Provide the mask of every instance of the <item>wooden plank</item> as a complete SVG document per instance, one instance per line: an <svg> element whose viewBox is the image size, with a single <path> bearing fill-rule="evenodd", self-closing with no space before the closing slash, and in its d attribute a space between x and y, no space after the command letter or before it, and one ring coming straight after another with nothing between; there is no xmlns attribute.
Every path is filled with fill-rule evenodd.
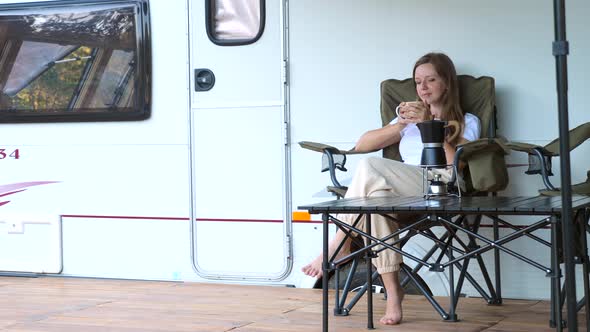
<svg viewBox="0 0 590 332"><path fill-rule="evenodd" d="M161 282L47 277L31 278L0 277L0 330L12 332L25 332L116 331L120 332L183 331L286 332L319 331L321 327L321 290L263 286L230 285L206 283ZM489 306L481 298L461 298L457 310L460 321L455 323L443 322L423 296L407 295L404 301L404 319L401 325L383 327L378 322L378 318L385 313L385 301L382 294L374 294L375 326L377 330L402 331L554 331L548 327L549 301L532 301L505 299L503 306ZM329 316L330 331L366 331L366 299L361 299L348 317ZM436 297L440 303L448 303L448 298ZM580 329L584 329L584 317L580 316ZM330 305L334 301L331 292Z"/></svg>

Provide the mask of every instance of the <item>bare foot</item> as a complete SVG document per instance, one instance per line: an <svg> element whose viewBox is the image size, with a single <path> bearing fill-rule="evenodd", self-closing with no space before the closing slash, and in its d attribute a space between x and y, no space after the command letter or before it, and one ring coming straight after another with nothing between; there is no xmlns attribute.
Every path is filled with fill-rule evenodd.
<svg viewBox="0 0 590 332"><path fill-rule="evenodd" d="M404 292L402 288L398 287L396 291L388 292L387 302L385 315L380 319L380 323L386 325L396 325L401 323L403 315L402 310L402 303L404 296Z"/></svg>
<svg viewBox="0 0 590 332"><path fill-rule="evenodd" d="M312 261L301 269L303 273L309 276L319 278L322 276L323 272L322 268L323 254L320 254ZM351 252L343 247L336 256L335 260L341 259ZM329 256L333 255L330 251Z"/></svg>
<svg viewBox="0 0 590 332"><path fill-rule="evenodd" d="M306 265L302 268L302 272L308 276L320 278L321 277L323 272L322 267L322 261L323 255L320 255L313 260L313 261Z"/></svg>

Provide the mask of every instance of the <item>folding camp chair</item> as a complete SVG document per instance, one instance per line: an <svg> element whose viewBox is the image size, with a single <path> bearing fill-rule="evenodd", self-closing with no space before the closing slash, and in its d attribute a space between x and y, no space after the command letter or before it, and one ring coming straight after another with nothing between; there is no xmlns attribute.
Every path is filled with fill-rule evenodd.
<svg viewBox="0 0 590 332"><path fill-rule="evenodd" d="M496 114L494 80L490 77L475 78L467 75L459 75L461 103L463 110L478 116L481 122L483 142L476 141L470 146L479 146L464 155L477 156L480 146L494 146L496 126ZM496 290L499 286L499 273L496 271L496 288L493 284L481 257L475 256L486 284L487 292L467 270L468 264L458 262L453 265L461 271L456 289L450 293L455 295L449 312L444 311L432 295L428 287L420 277L419 272L423 265L419 263L411 270L407 265L402 265L401 269L405 276L402 280L402 286L406 286L410 282L422 293L445 320L455 320L454 311L464 279L468 280L489 304L501 304L501 295ZM353 150L344 151L328 145L306 141L299 144L304 148L322 153L322 172L329 171L332 184L326 188L339 198L344 197L347 188L337 180L337 171L346 171L345 165L347 155L359 153ZM396 115L395 108L402 102L417 99L414 83L412 79L399 80L389 79L381 83L381 116L383 126L389 124ZM470 235L468 244L458 240L462 248L453 247L452 242L455 234L449 230L441 236L436 236L430 228L425 227L421 229L409 229L407 235L400 239L400 246L404 245L413 235L420 234L433 240L435 244L422 259L423 262L433 258L437 262L452 249L464 253L477 248L474 237ZM335 314L346 315L366 290L366 284L347 305L345 303L355 269L351 269L342 291L342 297L338 296L339 273L345 258L333 264L337 290ZM475 184L471 180L474 174L465 173L461 178L464 183L465 194L480 194L481 188L501 190L507 185L507 171L503 169L499 181L491 186L478 180ZM463 216L456 219L453 223L477 233L482 217L469 218ZM383 157L400 161L399 148L396 144L383 149ZM500 149L496 155L503 161L504 151ZM352 263L355 267L358 263L356 258ZM499 253L495 251L496 263ZM438 258L432 257L438 252ZM377 278L377 272L372 277ZM500 264L495 264L498 269Z"/></svg>
<svg viewBox="0 0 590 332"><path fill-rule="evenodd" d="M543 196L561 196L561 189L554 186L549 179L552 174L552 158L560 156L560 142L559 138L543 146L519 142L507 142L507 146L513 150L528 153L528 168L525 173L531 175L537 174L541 176L545 187L538 192ZM575 233L574 255L574 263L582 265L584 290L584 295L577 305L578 312L586 306L586 321L590 323L590 299L587 295L590 289L588 248L586 234L590 234L590 209L576 211L573 217ZM554 327L557 325L557 313L561 312L567 295L564 288L559 289L559 283L554 282L551 289L552 310L550 325ZM569 151L573 150L590 138L590 121L570 130L569 135ZM572 195L590 196L590 169L585 181L571 186ZM561 255L556 258L561 262ZM565 322L561 322L564 327Z"/></svg>
<svg viewBox="0 0 590 332"><path fill-rule="evenodd" d="M501 250L527 264L546 272L546 276L550 278L551 300L551 316L549 321L550 325L560 330L566 326L566 322L562 319L562 309L567 295L565 289L561 287L561 273L559 265L563 260L561 229L560 225L565 222L573 222L575 231L573 247L574 257L574 263L582 265L583 272L584 296L577 304L578 311L583 307L590 308L590 299L587 295L590 289L588 248L586 234L589 233L590 211L585 202L590 194L590 172L588 172L586 181L574 185L570 188L574 195L572 199L572 204L587 207L575 209L572 220L562 220L561 214L552 214L548 219L545 215L541 220L524 225L517 226L497 215L487 216L493 220L495 225L499 224L513 232L500 238L495 235L493 241L480 237L475 237L487 244L471 253L467 253L458 259L468 258L475 253L482 253L489 249ZM539 191L540 197L523 197L518 208L522 209L524 215L543 215L545 211L549 211L552 205L561 206L561 200L557 197L549 200L549 196L561 196L561 191L552 184L549 178L552 174L551 169L551 158L559 155L560 139L556 139L545 146L534 145L526 143L498 141L496 145L500 146L504 149L509 149L528 153L529 159L527 174L540 174L546 187ZM549 266L504 247L504 244L525 237L551 248L551 262ZM569 134L570 148L572 150L590 138L590 123L585 123L571 130ZM493 161L468 157L470 153L479 153L478 142L468 145L457 148L456 158L469 161L475 159L476 164L483 160L489 165L494 165ZM546 226L551 228L551 241L546 241L532 233ZM586 309L586 320L590 323L590 312ZM496 288L499 293L500 281L497 280ZM496 256L496 266L499 267L499 260ZM531 213L535 206L539 211ZM483 171L474 167L477 173Z"/></svg>
<svg viewBox="0 0 590 332"><path fill-rule="evenodd" d="M506 144L510 149L528 153L529 157L529 167L525 174L540 174L546 187L546 188L539 191L540 194L550 196L557 196L561 195L561 191L552 184L549 177L553 175L551 171L552 167L551 157L558 157L560 153L559 149L560 143L560 139L556 139L544 146L535 145L527 143L515 142L507 142ZM570 130L569 134L570 152L590 138L590 121ZM585 195L590 195L590 169L587 174L587 178L585 182L576 184L571 187L572 194Z"/></svg>

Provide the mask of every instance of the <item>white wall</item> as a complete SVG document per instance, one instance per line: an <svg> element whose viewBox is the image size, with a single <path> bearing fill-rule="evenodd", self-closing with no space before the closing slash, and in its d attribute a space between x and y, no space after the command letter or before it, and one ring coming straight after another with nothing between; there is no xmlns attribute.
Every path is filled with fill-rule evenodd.
<svg viewBox="0 0 590 332"><path fill-rule="evenodd" d="M404 1L371 0L365 1L294 1L290 3L291 18L290 26L292 142L311 140L351 146L364 131L380 126L379 107L379 82L385 79L410 77L414 61L424 53L431 51L444 51L453 59L459 73L492 76L496 79L497 100L499 112L499 133L512 140L546 144L558 135L555 72L555 59L552 54L552 43L554 39L552 4L535 0L479 2L467 1ZM567 28L570 45L569 68L569 97L570 127L589 121L584 94L587 90L590 67L583 61L590 58L590 31L586 19L590 13L590 3L582 0L567 1ZM586 154L574 157L574 165L589 164ZM577 173L585 173L587 166L574 166L573 178L581 179Z"/></svg>

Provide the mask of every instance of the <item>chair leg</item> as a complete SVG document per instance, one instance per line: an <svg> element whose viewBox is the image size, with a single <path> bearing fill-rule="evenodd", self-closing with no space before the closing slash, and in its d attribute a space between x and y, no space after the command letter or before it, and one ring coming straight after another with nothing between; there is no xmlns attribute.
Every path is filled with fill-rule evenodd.
<svg viewBox="0 0 590 332"><path fill-rule="evenodd" d="M437 244L434 244L424 257L421 259L424 261L428 261L441 246ZM419 271L424 265L417 263L417 264L412 271L414 273L418 273ZM444 242L450 234L446 231L440 239L440 241Z"/></svg>
<svg viewBox="0 0 590 332"><path fill-rule="evenodd" d="M454 264L461 272L459 276L459 280L457 290L455 291L456 297L460 296L460 292L465 278L466 278L485 300L489 303L494 303L493 298L496 298L489 275L480 256L476 257L483 275L486 281L488 289L492 295L492 299L474 278L461 263L457 262ZM446 243L450 233L448 230L439 239L440 243L435 243L425 256L421 259L425 261L429 260L437 250L441 250L440 256L436 259L436 263L439 264L441 260L445 255L446 250L454 250L447 245L443 245L442 243ZM470 241L465 249L473 249L475 246L474 238L470 236ZM424 266L421 264L417 264L411 272L417 273ZM411 280L407 277L402 282L402 286ZM427 231L432 238L437 237L431 232Z"/></svg>
<svg viewBox="0 0 590 332"><path fill-rule="evenodd" d="M457 285L453 292L454 296L452 304L453 308L456 308L465 279L467 279L486 301L489 304L495 304L497 297L486 267L481 256L475 254L475 256L465 259L463 263L455 262L453 265L458 268L460 272L458 278ZM467 244L466 244L457 237L455 232L447 227L447 233L453 236L465 251L466 254L479 248L479 247L474 236L470 233L477 233L482 219L482 215L476 215L474 220L469 218L473 216L462 216L453 222L459 229L468 230L467 235L469 240ZM472 277L468 271L469 264L472 259L476 259L481 272L489 292L489 295L478 282ZM445 248L449 248L448 243ZM447 252L447 256L451 257L451 256ZM442 247L441 250L445 251Z"/></svg>
<svg viewBox="0 0 590 332"><path fill-rule="evenodd" d="M500 305L502 303L501 298L498 297L497 293L492 284L492 282L489 276L489 274L484 262L481 256L477 256L476 258L481 271L485 281L488 289L490 293L490 296L486 298L482 293L482 295L486 300L488 304L496 305Z"/></svg>
<svg viewBox="0 0 590 332"><path fill-rule="evenodd" d="M455 296L455 298L453 302L453 309L455 309L458 303L459 298L463 283L469 266L470 260L471 259L466 259L460 271L456 288L454 292ZM454 269L454 266L449 266L450 270L450 271ZM452 255L451 254L450 259L452 259ZM451 287L453 287L452 284Z"/></svg>
<svg viewBox="0 0 590 332"><path fill-rule="evenodd" d="M344 282L342 290L340 290L341 281L340 280L341 267L337 266L334 271L335 302L334 315L339 316L347 316L356 304L368 289L368 284L366 280L360 288L355 286L361 280L357 278L357 273L360 266L360 256L351 261L350 269ZM435 309L444 319L448 319L448 314L443 310L433 297L432 293L428 287L418 275L418 271L422 265L420 263L412 270L406 265L402 264L402 268L405 273L405 277L399 282L403 288L409 281L415 285L418 291L425 296ZM424 257L423 260L426 261L434 254L438 247L434 246ZM372 279L373 283L381 276L375 271ZM347 304L348 296L351 291L355 291L355 294ZM403 245L405 241L400 244Z"/></svg>
<svg viewBox="0 0 590 332"><path fill-rule="evenodd" d="M351 301L348 306L345 306L348 295L351 289L358 266L359 261L359 257L357 256L352 259L352 265L349 271L342 291L340 289L340 274L341 266L334 266L334 276L335 300L334 315L339 316L347 316L352 308L366 291L367 285L366 283ZM337 225L339 229L347 234L346 237L351 237L352 241L351 245L355 245L353 244L360 239L352 236L349 231ZM345 243L341 243L336 250L336 252L340 251ZM353 224L354 227L360 220L359 216ZM376 278L374 275L373 280Z"/></svg>
<svg viewBox="0 0 590 332"><path fill-rule="evenodd" d="M464 265L457 262L455 265L460 271L460 272L455 293L456 295L457 301L460 296L463 284L466 278L476 290L488 304L497 304L496 300L496 296L488 276L485 266L481 257L477 256L476 259L480 268L482 274L487 284L488 290L491 295L489 295L482 287L471 275L468 271L469 263L471 259L466 259Z"/></svg>
<svg viewBox="0 0 590 332"><path fill-rule="evenodd" d="M349 308L345 308L344 305L346 302L348 294L358 266L358 257L352 260L352 265L347 276L345 283L343 287L342 291L340 291L340 268L338 267L335 271L334 279L335 287L335 302L334 315L341 316L346 316L349 314L350 308L356 304L356 300ZM342 297L339 295L342 294Z"/></svg>
<svg viewBox="0 0 590 332"><path fill-rule="evenodd" d="M493 304L498 297L494 292L494 288L482 258L480 256L476 256L486 282L490 296L467 271L470 260L466 260L463 264L457 262L453 265L461 271L458 278L457 286L454 286L455 282L454 270L449 270L449 276L452 280L450 284L451 299L451 304L450 313L446 312L434 298L428 288L420 282L416 276L422 265L418 264L412 271L409 267L402 265L402 269L407 276L401 281L404 285L411 281L421 293L422 293L444 320L449 321L458 321L457 316L455 312L464 280L467 279L478 291L487 302ZM337 287L335 300L334 315L345 316L349 314L352 309L368 289L369 284L368 280L349 302L350 303L346 304L348 294L351 290L351 281L354 277L359 260L355 259L352 264L353 265L349 273L341 293L339 288L340 284L339 275L340 272L338 268L335 269L336 278L335 285ZM435 244L422 260L427 261L437 250L441 250L441 253L437 260L437 264L445 256L449 255L450 251L457 250L452 246L453 240L449 235L449 230L441 237L430 234L434 237L439 238L439 242ZM474 237L470 236L468 245L458 239L465 250L473 249L476 244ZM468 227L476 233L481 217L477 221ZM370 280L375 280L380 276L375 272ZM369 316L371 316L372 308L371 301L369 303ZM371 320L367 323L370 327Z"/></svg>
<svg viewBox="0 0 590 332"><path fill-rule="evenodd" d="M337 267L334 272L334 276L335 288L334 286L335 292L335 303L334 314L338 316L341 312L340 297L340 281L339 283L340 275L340 268ZM343 298L346 298L346 292L343 292ZM348 277L347 280L348 282ZM346 281L345 284L347 283Z"/></svg>
<svg viewBox="0 0 590 332"><path fill-rule="evenodd" d="M474 257L476 259L481 272L489 292L489 296L478 283L470 278L466 268L465 271L469 281L486 301L489 304L501 304L501 300L499 300L497 293L492 284L488 271L482 258L479 254ZM464 224L466 228L470 228L472 232L477 233L481 224L482 216L478 214L474 222L472 222L470 226L467 222ZM469 251L475 250L479 248L479 247L474 236L468 234L469 240L468 247ZM463 275L463 271L460 276L460 280ZM458 288L458 292L460 292L461 288Z"/></svg>
<svg viewBox="0 0 590 332"><path fill-rule="evenodd" d="M339 316L345 316L349 315L355 305L362 297L368 289L368 285L366 282L359 288L353 288L355 281L354 281L358 271L360 258L352 259L350 268L343 286L342 290L339 289L340 284L339 273L341 272L339 267L335 268L335 273L333 277L338 279L334 281L336 297L335 300L334 315ZM448 314L434 298L430 290L423 280L419 277L417 272L420 268L419 264L413 269L402 263L401 268L405 275L403 279L400 283L403 287L410 282L414 285L421 294L424 295L434 308L441 316L445 321L449 318ZM438 247L434 246L425 256L423 260L428 260ZM348 295L352 290L357 290L348 303L345 302L348 300ZM373 274L373 283L381 276L375 271Z"/></svg>
<svg viewBox="0 0 590 332"><path fill-rule="evenodd" d="M401 269L405 272L408 277L416 286L422 293L444 320L449 320L449 315L434 298L430 293L415 276L407 265L402 264Z"/></svg>
<svg viewBox="0 0 590 332"><path fill-rule="evenodd" d="M366 282L356 293L354 297L351 298L349 303L347 305L346 302L348 293L351 291L350 286L347 288L342 290L342 296L337 303L333 313L337 316L348 316L352 309L360 299L368 290L368 285ZM378 280L379 276L378 272L374 271L372 277L373 281ZM347 279L346 283L351 284L351 281L355 274L352 269L350 272L353 276ZM338 290L335 291L338 293Z"/></svg>

